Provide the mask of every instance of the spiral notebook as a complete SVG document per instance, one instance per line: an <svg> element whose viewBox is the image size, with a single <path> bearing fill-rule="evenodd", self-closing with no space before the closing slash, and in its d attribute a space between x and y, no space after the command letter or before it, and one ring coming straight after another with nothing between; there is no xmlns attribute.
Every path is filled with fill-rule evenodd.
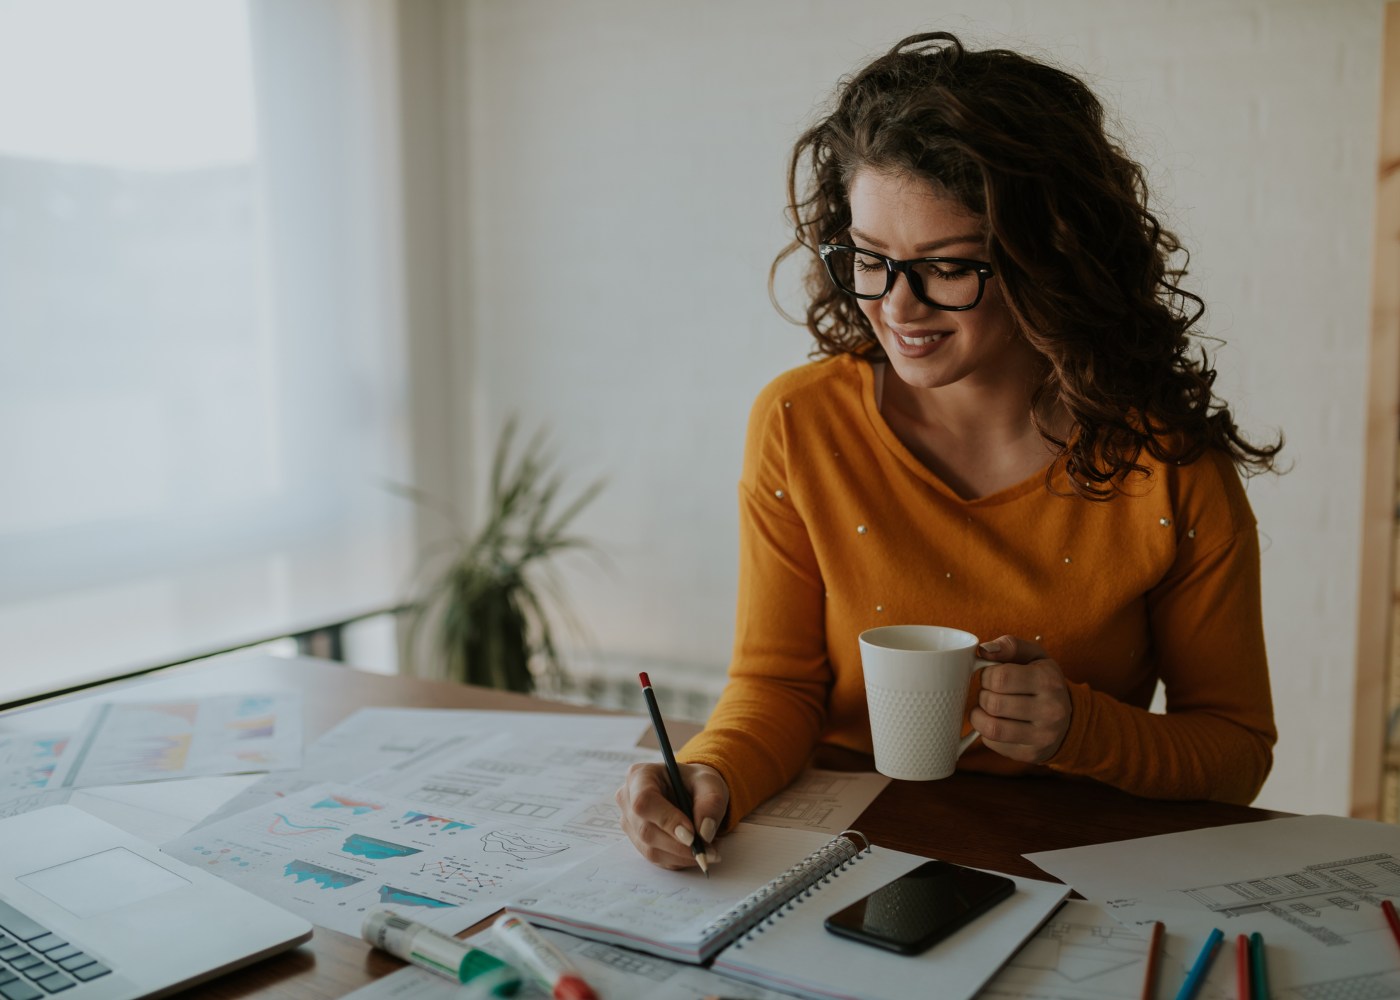
<svg viewBox="0 0 1400 1000"><path fill-rule="evenodd" d="M863 836L851 830L834 838L807 831L743 824L718 844L724 860L712 866L709 879L696 869L672 873L649 864L629 842L621 842L507 906L537 924L679 961L702 964L712 960L714 972L811 997L905 998L919 994L936 975L940 997L971 997L1036 930L1068 894L1067 886L1017 878L1014 895L919 957L897 955L834 936L821 925L825 917L923 863L925 858L868 844Z"/></svg>

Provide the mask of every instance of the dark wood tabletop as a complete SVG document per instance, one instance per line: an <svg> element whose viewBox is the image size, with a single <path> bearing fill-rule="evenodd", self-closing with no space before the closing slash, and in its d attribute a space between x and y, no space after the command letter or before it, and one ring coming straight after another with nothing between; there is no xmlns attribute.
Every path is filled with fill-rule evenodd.
<svg viewBox="0 0 1400 1000"><path fill-rule="evenodd" d="M1021 854L1277 817L1288 814L1210 802L1165 802L1138 798L1093 782L1054 778L1009 778L957 773L938 782L893 782L853 824L875 843L903 851L1034 878L1054 879L1023 858ZM156 699L169 689L182 695L215 691L281 689L302 691L307 741L313 740L360 707L379 706L588 712L594 709L451 683L372 674L325 661L251 656L183 666L54 700L58 704L103 696L114 687L140 685ZM253 997L283 1000L333 1000L401 967L402 963L356 938L318 927L310 943L181 994L181 1000L230 1000ZM849 754L827 754L817 762L826 767L870 768L869 759ZM55 703L39 703L23 711L44 711Z"/></svg>

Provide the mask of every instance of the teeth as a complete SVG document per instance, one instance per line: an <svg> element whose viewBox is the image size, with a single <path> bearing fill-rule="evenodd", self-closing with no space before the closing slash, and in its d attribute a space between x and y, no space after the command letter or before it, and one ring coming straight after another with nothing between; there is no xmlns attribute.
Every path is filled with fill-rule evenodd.
<svg viewBox="0 0 1400 1000"><path fill-rule="evenodd" d="M933 343L944 338L948 334L944 333L940 333L922 337L906 337L899 335L900 341L907 346L921 346Z"/></svg>

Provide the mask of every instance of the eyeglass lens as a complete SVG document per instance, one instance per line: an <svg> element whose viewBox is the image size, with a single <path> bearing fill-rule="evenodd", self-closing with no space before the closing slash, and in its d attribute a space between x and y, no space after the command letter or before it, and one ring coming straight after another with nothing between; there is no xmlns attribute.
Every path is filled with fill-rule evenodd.
<svg viewBox="0 0 1400 1000"><path fill-rule="evenodd" d="M966 308L977 301L981 290L981 279L975 269L954 262L925 260L910 262L905 272L913 286L916 296L931 304L954 308ZM878 298L889 290L897 276L887 265L884 258L856 250L837 249L830 252L827 258L829 269L838 286L847 292L863 297Z"/></svg>

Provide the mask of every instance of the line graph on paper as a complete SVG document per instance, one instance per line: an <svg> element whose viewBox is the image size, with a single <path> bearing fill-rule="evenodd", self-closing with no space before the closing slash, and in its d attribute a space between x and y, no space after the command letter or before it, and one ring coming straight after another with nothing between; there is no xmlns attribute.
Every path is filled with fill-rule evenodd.
<svg viewBox="0 0 1400 1000"><path fill-rule="evenodd" d="M483 871L480 865L450 857L445 857L422 863L414 873L437 882L458 887L477 889L494 888L503 884L504 880L500 874Z"/></svg>

